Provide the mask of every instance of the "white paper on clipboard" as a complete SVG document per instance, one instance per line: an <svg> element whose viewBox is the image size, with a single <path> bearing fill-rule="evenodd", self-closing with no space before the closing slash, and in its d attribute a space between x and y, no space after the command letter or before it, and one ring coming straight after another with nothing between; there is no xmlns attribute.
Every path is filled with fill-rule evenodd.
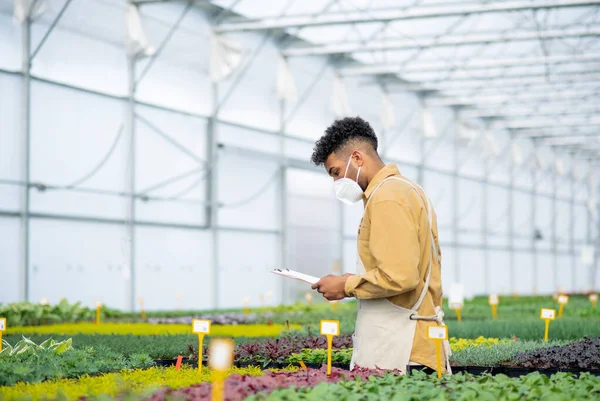
<svg viewBox="0 0 600 401"><path fill-rule="evenodd" d="M295 271L287 269L273 269L272 273L280 275L286 277L298 280L303 281L310 284L314 284L320 280L320 278L308 275Z"/></svg>

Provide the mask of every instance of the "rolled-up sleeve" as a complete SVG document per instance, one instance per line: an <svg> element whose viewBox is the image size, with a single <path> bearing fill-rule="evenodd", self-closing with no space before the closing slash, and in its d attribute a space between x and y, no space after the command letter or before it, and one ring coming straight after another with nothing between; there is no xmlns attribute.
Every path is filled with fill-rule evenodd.
<svg viewBox="0 0 600 401"><path fill-rule="evenodd" d="M375 267L361 276L352 276L348 278L345 288L346 294L361 299L371 299L392 297L415 289L419 283L420 249L418 231L418 220L409 207L392 200L384 200L371 205L369 244L369 250L375 261Z"/></svg>

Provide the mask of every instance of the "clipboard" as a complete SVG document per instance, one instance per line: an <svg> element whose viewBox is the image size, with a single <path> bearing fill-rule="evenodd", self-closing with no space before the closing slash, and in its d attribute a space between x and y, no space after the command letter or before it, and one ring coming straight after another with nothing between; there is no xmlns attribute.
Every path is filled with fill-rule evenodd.
<svg viewBox="0 0 600 401"><path fill-rule="evenodd" d="M271 273L298 280L311 284L314 284L320 280L320 278L308 275L295 271L287 269L273 269Z"/></svg>

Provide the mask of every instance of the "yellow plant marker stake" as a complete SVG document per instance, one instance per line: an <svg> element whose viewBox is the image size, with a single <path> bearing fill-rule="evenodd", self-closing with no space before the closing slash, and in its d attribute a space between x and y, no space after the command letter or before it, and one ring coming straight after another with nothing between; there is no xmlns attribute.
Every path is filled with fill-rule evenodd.
<svg viewBox="0 0 600 401"><path fill-rule="evenodd" d="M454 303L450 303L450 309L454 310L457 316L457 318L458 322L462 322L461 311L463 307L463 304L458 302L452 302Z"/></svg>
<svg viewBox="0 0 600 401"><path fill-rule="evenodd" d="M235 346L233 340L223 339L216 339L211 341L209 348L209 365L212 370L213 377L212 388L212 401L224 401L224 385L226 373L231 367L233 363Z"/></svg>
<svg viewBox="0 0 600 401"><path fill-rule="evenodd" d="M196 333L198 336L198 341L199 345L198 350L198 373L201 374L202 372L203 347L204 335L210 335L211 329L211 321L198 319L193 319L192 322L193 329L193 333Z"/></svg>
<svg viewBox="0 0 600 401"><path fill-rule="evenodd" d="M307 370L307 366L305 364L301 359L299 362L299 363L301 367L303 370Z"/></svg>
<svg viewBox="0 0 600 401"><path fill-rule="evenodd" d="M540 314L540 318L545 321L545 328L544 341L546 342L548 341L549 325L551 320L555 320L556 309L548 309L542 308Z"/></svg>
<svg viewBox="0 0 600 401"><path fill-rule="evenodd" d="M441 349L442 345L442 341L448 339L448 326L429 325L428 328L428 334L427 332L428 339L435 341L438 378L442 377Z"/></svg>
<svg viewBox="0 0 600 401"><path fill-rule="evenodd" d="M305 295L305 300L307 301L308 305L312 305L313 297L312 293L308 292L306 292Z"/></svg>
<svg viewBox="0 0 600 401"><path fill-rule="evenodd" d="M590 302L592 303L592 306L595 310L598 299L598 294L590 294L589 297Z"/></svg>
<svg viewBox="0 0 600 401"><path fill-rule="evenodd" d="M96 301L96 324L100 324L100 320L101 310L103 305L102 302L98 301Z"/></svg>
<svg viewBox="0 0 600 401"><path fill-rule="evenodd" d="M6 329L6 318L0 318L0 353L2 350L2 334Z"/></svg>
<svg viewBox="0 0 600 401"><path fill-rule="evenodd" d="M339 336L340 332L340 322L331 320L321 320L320 325L320 334L326 336L328 344L327 375L331 375L332 359L332 342L333 336Z"/></svg>
<svg viewBox="0 0 600 401"><path fill-rule="evenodd" d="M331 306L334 313L337 313L338 307L338 302L340 301L330 301Z"/></svg>
<svg viewBox="0 0 600 401"><path fill-rule="evenodd" d="M496 320L497 320L497 307L499 303L499 299L497 295L490 295L488 300L490 307L491 305L493 319Z"/></svg>
<svg viewBox="0 0 600 401"><path fill-rule="evenodd" d="M244 314L247 315L249 314L249 305L250 299L247 297L245 297L243 301L244 301Z"/></svg>
<svg viewBox="0 0 600 401"><path fill-rule="evenodd" d="M569 297L566 295L561 295L558 297L558 301L560 305L558 314L558 318L561 318L563 313L564 307L568 302L569 301Z"/></svg>
<svg viewBox="0 0 600 401"><path fill-rule="evenodd" d="M140 306L141 311L141 315L142 319L146 320L146 313L144 309L144 298L142 297L138 297L137 299Z"/></svg>

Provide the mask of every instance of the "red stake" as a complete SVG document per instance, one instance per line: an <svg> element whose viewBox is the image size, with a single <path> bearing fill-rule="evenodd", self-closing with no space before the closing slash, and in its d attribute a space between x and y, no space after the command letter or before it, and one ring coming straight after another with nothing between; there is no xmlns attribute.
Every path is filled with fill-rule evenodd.
<svg viewBox="0 0 600 401"><path fill-rule="evenodd" d="M177 371L179 371L181 366L182 360L182 355L179 355L177 358L176 364L175 366Z"/></svg>

